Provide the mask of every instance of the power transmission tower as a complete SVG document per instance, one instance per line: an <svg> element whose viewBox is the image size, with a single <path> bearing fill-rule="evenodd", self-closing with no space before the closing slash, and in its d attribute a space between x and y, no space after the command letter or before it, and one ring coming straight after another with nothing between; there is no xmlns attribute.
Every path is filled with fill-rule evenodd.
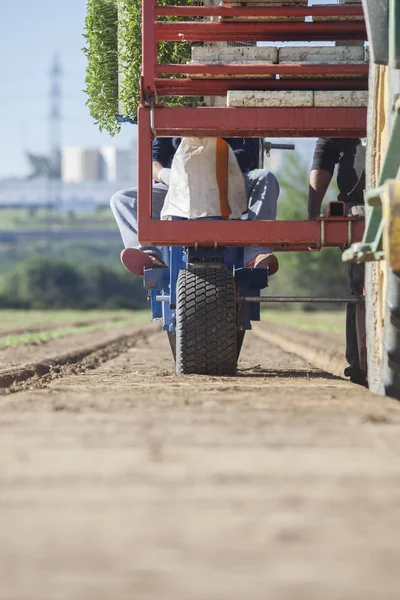
<svg viewBox="0 0 400 600"><path fill-rule="evenodd" d="M50 72L50 102L49 125L50 157L52 168L52 178L57 179L61 179L61 122L62 118L61 111L62 89L62 78L63 74L58 55L55 55L53 61Z"/></svg>
<svg viewBox="0 0 400 600"><path fill-rule="evenodd" d="M49 72L50 80L48 125L49 123L49 162L47 188L48 202L51 208L47 221L46 250L46 254L50 256L51 250L51 234L53 227L54 216L57 212L61 213L62 209L62 192L61 169L61 125L62 117L61 112L62 90L62 78L63 72L60 64L59 57L55 55Z"/></svg>

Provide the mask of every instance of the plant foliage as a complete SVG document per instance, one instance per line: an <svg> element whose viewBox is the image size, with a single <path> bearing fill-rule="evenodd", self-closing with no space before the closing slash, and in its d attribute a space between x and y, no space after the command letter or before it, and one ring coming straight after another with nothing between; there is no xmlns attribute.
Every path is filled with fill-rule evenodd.
<svg viewBox="0 0 400 600"><path fill-rule="evenodd" d="M142 56L141 11L142 0L87 0L87 12L84 36L86 40L84 51L87 57L86 91L88 98L87 103L90 113L101 130L105 128L112 136L119 131L120 126L114 116L118 113L125 117L135 118L140 101L140 83ZM190 43L181 43L161 42L159 46L159 60L160 64L171 63L182 64L190 60L191 48ZM164 99L168 105L192 105L197 103L196 98L172 97ZM196 4L196 0L159 0L159 6ZM179 20L172 16L164 20Z"/></svg>

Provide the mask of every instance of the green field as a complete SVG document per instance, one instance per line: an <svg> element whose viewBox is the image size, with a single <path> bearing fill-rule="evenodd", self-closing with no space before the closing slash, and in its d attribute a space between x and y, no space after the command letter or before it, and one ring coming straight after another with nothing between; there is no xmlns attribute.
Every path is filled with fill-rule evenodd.
<svg viewBox="0 0 400 600"><path fill-rule="evenodd" d="M12 347L27 344L35 344L47 342L51 340L78 334L88 333L101 330L120 329L134 324L149 323L151 319L150 310L130 311L126 310L106 311L97 310L81 311L70 310L42 311L0 310L0 348ZM299 310L287 311L267 309L262 311L262 320L294 326L304 329L341 333L345 332L345 311L330 311L306 312Z"/></svg>
<svg viewBox="0 0 400 600"><path fill-rule="evenodd" d="M5 209L0 211L0 230L5 231L45 231L49 229L57 231L62 229L75 230L116 230L115 220L112 215L111 210L107 208L87 213L77 213L73 212L61 213L54 211L42 209Z"/></svg>
<svg viewBox="0 0 400 600"><path fill-rule="evenodd" d="M150 322L151 316L149 310L136 311L32 311L0 310L0 348L12 347L22 345L43 343L51 340L78 334L88 333L101 330L118 329L137 324Z"/></svg>
<svg viewBox="0 0 400 600"><path fill-rule="evenodd" d="M117 319L138 318L142 315L147 315L149 311L140 311L134 312L126 310L105 311L97 310L79 311L81 310L17 310L12 309L8 310L0 310L0 332L6 330L13 328L31 327L43 325L50 325L58 323L67 324L73 323L79 321L85 321L85 322L97 320L103 318L111 320Z"/></svg>

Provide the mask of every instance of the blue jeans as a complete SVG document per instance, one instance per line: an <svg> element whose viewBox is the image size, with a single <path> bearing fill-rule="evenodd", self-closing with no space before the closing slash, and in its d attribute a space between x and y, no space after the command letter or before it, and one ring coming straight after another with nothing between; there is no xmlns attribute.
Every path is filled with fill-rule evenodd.
<svg viewBox="0 0 400 600"><path fill-rule="evenodd" d="M275 176L267 170L258 169L245 174L246 191L248 200L248 211L247 215L249 220L276 220L277 206L280 190L279 184ZM153 246L141 246L138 241L137 202L137 189L133 188L117 192L111 199L111 208L120 231L125 248L136 248L153 253L161 258L161 249ZM153 187L153 219L159 220L168 187L162 183L156 183ZM246 247L245 251L244 262L246 264L260 253L271 253L273 249L266 247Z"/></svg>

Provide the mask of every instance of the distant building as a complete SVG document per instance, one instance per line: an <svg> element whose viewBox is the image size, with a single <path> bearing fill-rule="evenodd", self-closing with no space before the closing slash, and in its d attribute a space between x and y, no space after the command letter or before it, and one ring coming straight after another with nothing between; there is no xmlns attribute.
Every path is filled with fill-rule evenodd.
<svg viewBox="0 0 400 600"><path fill-rule="evenodd" d="M101 178L101 155L99 150L86 149L82 147L69 147L62 150L62 180L66 183L76 183L88 181L99 181Z"/></svg>
<svg viewBox="0 0 400 600"><path fill-rule="evenodd" d="M109 146L105 146L100 149L102 161L102 179L109 182L120 181L132 182L132 180L136 180L136 168L137 158L136 147L129 149L120 149Z"/></svg>
<svg viewBox="0 0 400 600"><path fill-rule="evenodd" d="M62 180L66 183L78 183L90 181L95 181L118 182L116 181L128 182L133 186L136 181L136 148L126 149L120 149L110 146L105 146L99 149L89 149L81 147L68 147L63 149L62 154Z"/></svg>

